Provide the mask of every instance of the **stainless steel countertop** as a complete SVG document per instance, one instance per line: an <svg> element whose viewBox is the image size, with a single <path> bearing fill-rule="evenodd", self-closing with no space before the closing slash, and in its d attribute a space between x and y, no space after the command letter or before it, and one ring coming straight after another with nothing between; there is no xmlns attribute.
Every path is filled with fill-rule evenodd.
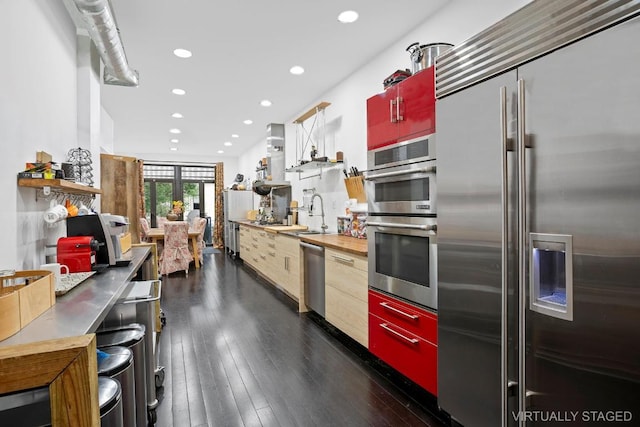
<svg viewBox="0 0 640 427"><path fill-rule="evenodd" d="M80 284L65 295L56 298L56 304L35 319L19 332L0 342L0 347L18 344L23 344L45 340L81 335L94 332L103 320L151 251L148 247L133 247L131 249L132 261L127 267L111 267L100 273L96 274Z"/></svg>

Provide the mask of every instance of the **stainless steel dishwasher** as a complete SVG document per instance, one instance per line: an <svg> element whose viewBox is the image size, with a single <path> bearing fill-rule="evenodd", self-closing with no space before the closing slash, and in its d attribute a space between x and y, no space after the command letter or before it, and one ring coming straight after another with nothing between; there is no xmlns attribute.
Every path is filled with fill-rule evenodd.
<svg viewBox="0 0 640 427"><path fill-rule="evenodd" d="M324 247L311 244L304 242L299 242L303 250L304 268L304 278L305 304L311 309L323 317L325 316L325 275L324 252Z"/></svg>

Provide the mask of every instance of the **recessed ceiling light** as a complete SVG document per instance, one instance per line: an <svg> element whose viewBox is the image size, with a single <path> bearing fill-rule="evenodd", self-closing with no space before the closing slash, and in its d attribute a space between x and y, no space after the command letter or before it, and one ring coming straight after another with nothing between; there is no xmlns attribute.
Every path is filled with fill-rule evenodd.
<svg viewBox="0 0 640 427"><path fill-rule="evenodd" d="M172 116L174 118L179 118L177 119L183 118L183 115L181 113L175 112L177 113L173 113Z"/></svg>
<svg viewBox="0 0 640 427"><path fill-rule="evenodd" d="M170 150L173 151L178 151L178 148L176 147L171 147Z"/></svg>
<svg viewBox="0 0 640 427"><path fill-rule="evenodd" d="M228 146L232 146L232 143L228 141L223 143L225 144L223 145Z"/></svg>
<svg viewBox="0 0 640 427"><path fill-rule="evenodd" d="M237 134L232 134L231 137L234 138L239 138L239 135Z"/></svg>
<svg viewBox="0 0 640 427"><path fill-rule="evenodd" d="M169 141L173 143L178 143L179 141L179 139L174 138Z"/></svg>
<svg viewBox="0 0 640 427"><path fill-rule="evenodd" d="M173 94L178 95L185 95L186 93L186 91L182 89L176 88L175 87L172 91Z"/></svg>
<svg viewBox="0 0 640 427"><path fill-rule="evenodd" d="M225 152L222 150L218 150L217 152L218 154L222 154Z"/></svg>
<svg viewBox="0 0 640 427"><path fill-rule="evenodd" d="M300 75L304 73L304 68L296 65L290 68L290 73L296 75Z"/></svg>
<svg viewBox="0 0 640 427"><path fill-rule="evenodd" d="M342 23L351 23L355 22L358 18L359 16L357 12L356 11L348 10L349 11L344 11L339 14L338 16L338 20Z"/></svg>
<svg viewBox="0 0 640 427"><path fill-rule="evenodd" d="M173 50L174 55L181 58L189 58L192 56L192 52L188 50L180 48Z"/></svg>
<svg viewBox="0 0 640 427"><path fill-rule="evenodd" d="M264 107L268 107L272 105L272 102L268 100L265 99L260 102L260 105Z"/></svg>
<svg viewBox="0 0 640 427"><path fill-rule="evenodd" d="M180 134L181 132L181 130L176 128L173 128L169 130L170 133L175 134Z"/></svg>
<svg viewBox="0 0 640 427"><path fill-rule="evenodd" d="M248 119L246 121L245 119L243 123L247 125L251 125L253 122L252 120Z"/></svg>

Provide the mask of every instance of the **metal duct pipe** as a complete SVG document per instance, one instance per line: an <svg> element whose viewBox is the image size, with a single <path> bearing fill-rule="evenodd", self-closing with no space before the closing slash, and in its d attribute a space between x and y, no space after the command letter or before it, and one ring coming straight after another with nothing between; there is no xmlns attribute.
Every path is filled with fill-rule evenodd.
<svg viewBox="0 0 640 427"><path fill-rule="evenodd" d="M104 65L104 83L109 84L127 86L138 86L139 82L138 72L130 68L128 63L112 9L109 0L72 0L80 13L90 37L96 46Z"/></svg>

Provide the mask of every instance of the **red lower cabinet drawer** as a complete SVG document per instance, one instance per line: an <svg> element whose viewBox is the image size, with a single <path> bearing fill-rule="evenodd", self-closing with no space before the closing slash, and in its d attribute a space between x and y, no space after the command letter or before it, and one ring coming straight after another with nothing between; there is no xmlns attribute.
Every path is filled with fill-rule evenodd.
<svg viewBox="0 0 640 427"><path fill-rule="evenodd" d="M371 290L369 290L369 312L390 321L406 330L427 340L433 344L437 345L437 315L433 313L405 302Z"/></svg>
<svg viewBox="0 0 640 427"><path fill-rule="evenodd" d="M369 312L369 350L376 356L437 397L437 346L426 340L400 327Z"/></svg>

